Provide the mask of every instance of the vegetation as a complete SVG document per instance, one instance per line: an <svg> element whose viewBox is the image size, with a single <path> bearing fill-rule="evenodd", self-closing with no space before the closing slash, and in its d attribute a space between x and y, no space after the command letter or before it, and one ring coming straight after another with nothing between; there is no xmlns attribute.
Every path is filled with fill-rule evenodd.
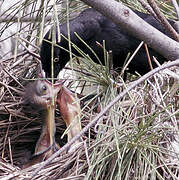
<svg viewBox="0 0 179 180"><path fill-rule="evenodd" d="M90 127L87 132L83 135L84 143L74 152L64 153L61 156L57 157L35 175L33 179L104 179L108 180L119 179L141 179L145 180L149 179L153 180L158 179L178 179L179 175L179 132L178 128L179 112L179 85L178 81L179 67L173 66L157 73L136 86L129 91L102 116L96 125ZM75 16L87 6L78 0L65 1L57 0L55 4L45 1L28 0L20 1L8 8L5 12L1 11L0 27L1 43L5 43L8 39L13 37L14 46L8 54L0 54L1 59L0 72L0 151L1 155L0 162L0 177L7 179L22 179L31 178L33 172L42 165L40 163L26 169L21 169L21 164L26 163L33 152L38 138L40 134L41 124L38 119L38 114L29 111L23 107L23 98L24 88L29 81L35 80L39 62L39 48L44 34L47 30L47 26L57 25ZM92 60L79 49L76 47L84 56L76 61L75 57L71 62L72 66L65 71L72 71L76 76L61 77L68 80L67 86L84 96L81 100L81 116L82 126L85 127L90 122L113 100L139 78L140 76L128 75L128 79L125 83L122 78L124 74L118 74L113 71L109 71L111 59L110 53L104 50L104 55L106 58L106 66L94 64ZM57 125L56 141L62 146L67 143L66 134L62 139L61 137L65 130L65 126L58 110L56 111L56 127ZM157 3L162 11L170 18L175 19L177 17L170 1L158 0ZM132 8L145 11L137 0L123 0L123 3ZM2 35L15 25L17 26L17 30L7 37ZM86 101L82 100L89 95L94 95L92 99Z"/></svg>

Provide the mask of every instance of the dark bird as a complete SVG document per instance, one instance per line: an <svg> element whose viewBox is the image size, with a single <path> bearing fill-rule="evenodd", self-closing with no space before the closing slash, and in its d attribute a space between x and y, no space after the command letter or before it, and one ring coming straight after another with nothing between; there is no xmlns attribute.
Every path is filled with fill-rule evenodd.
<svg viewBox="0 0 179 180"><path fill-rule="evenodd" d="M129 52L132 54L140 43L140 40L130 35L126 30L122 29L117 25L112 22L112 21L95 10L91 8L89 8L80 13L78 16L69 22L70 30L71 42L75 44L79 48L86 54L90 56L94 62L99 63L97 59L90 49L75 35L75 32L90 46L97 55L103 64L104 66L104 52L103 48L98 45L103 44L103 40L105 40L105 47L107 51L112 51L113 61L113 68L120 71ZM61 37L61 41L59 42L56 34L56 40L57 44L63 48L60 48L54 45L54 52L53 56L54 60L54 77L58 77L57 76L61 69L63 69L66 64L70 59L70 56L68 52L69 48L68 41L62 36L68 37L67 32L67 23L63 23L65 24L60 25ZM42 66L46 74L46 77L51 77L51 68L52 44L50 43L52 40L52 33L51 29L45 36L42 42L40 54L41 58ZM136 54L131 62L128 67L128 72L133 73L137 72L142 75L150 71L150 66L149 66L145 49L142 47ZM143 19L154 27L168 36L170 36L169 34L157 20L150 15L135 11L135 13ZM161 55L154 50L149 48L150 57L155 56L160 63L162 63L167 60ZM79 52L72 46L72 53L77 56L81 56ZM169 21L173 27L174 22L170 21ZM155 63L153 63L153 67L157 67ZM63 50L67 48L67 51Z"/></svg>
<svg viewBox="0 0 179 180"><path fill-rule="evenodd" d="M56 102L57 94L61 88L61 84L60 83L52 85L50 81L44 80L38 80L34 82L29 84L26 88L25 94L24 97L25 103L32 107L35 111L39 113L42 121L43 125L40 137L37 143L36 142L35 152L30 162L24 165L23 168L28 167L32 165L40 162L46 159L52 155L59 147L56 143L55 140L55 133L56 129L55 122L55 114Z"/></svg>

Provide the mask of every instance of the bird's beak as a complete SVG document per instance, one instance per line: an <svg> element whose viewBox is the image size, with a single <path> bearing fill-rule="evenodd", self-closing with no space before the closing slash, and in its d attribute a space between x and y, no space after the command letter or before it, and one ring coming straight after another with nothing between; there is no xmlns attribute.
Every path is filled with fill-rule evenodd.
<svg viewBox="0 0 179 180"><path fill-rule="evenodd" d="M47 104L48 102L47 110L46 123L47 127L47 131L49 134L49 144L52 145L55 143L54 140L55 133L56 129L55 122L55 111L57 96L58 92L61 90L62 86L62 84L61 83L51 84L51 82L48 81L48 83L50 83L50 84L52 88L52 89L50 97L47 101L48 101Z"/></svg>
<svg viewBox="0 0 179 180"><path fill-rule="evenodd" d="M50 93L43 96L45 99L46 97L47 103L48 105L52 107L53 105L55 108L56 103L57 95L61 89L63 84L63 81L58 81L54 84L52 84L49 80L45 79L44 81L51 86L51 91Z"/></svg>
<svg viewBox="0 0 179 180"><path fill-rule="evenodd" d="M36 146L35 152L35 156L37 154L41 154L44 159L46 159L51 156L54 152L54 149L58 149L56 148L57 146L55 140L55 134L56 130L55 121L55 112L57 95L61 88L62 88L62 84L60 83L53 84L47 80L45 80L50 86L50 92L47 94L43 96L46 100L47 105L46 108L46 113L44 121L44 123L41 135ZM48 149L49 149L47 152L43 153L43 152Z"/></svg>
<svg viewBox="0 0 179 180"><path fill-rule="evenodd" d="M74 97L74 94L69 90L65 87L63 86L59 92L57 98L57 104L60 110L62 116L67 126L69 126L71 121L74 117L75 116L77 115L80 110L78 104L75 104L75 100L76 101Z"/></svg>
<svg viewBox="0 0 179 180"><path fill-rule="evenodd" d="M60 110L61 114L62 117L66 124L68 131L67 133L68 137L68 141L69 141L81 131L81 127L80 116L81 111L78 99L74 96L76 95L74 94L64 86L62 86L62 87L58 94L57 99L57 104ZM79 142L78 140L77 143Z"/></svg>

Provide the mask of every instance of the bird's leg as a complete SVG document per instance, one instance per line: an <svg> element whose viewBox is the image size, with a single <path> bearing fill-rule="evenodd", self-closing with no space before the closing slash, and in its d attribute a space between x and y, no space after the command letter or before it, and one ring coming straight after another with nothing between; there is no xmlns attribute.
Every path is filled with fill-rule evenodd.
<svg viewBox="0 0 179 180"><path fill-rule="evenodd" d="M81 111L79 103L77 98L75 98L74 94L65 87L63 86L58 94L57 101L58 106L60 110L62 117L65 122L67 127L67 131L68 141L69 141L81 131L81 127L80 116ZM81 141L80 139L76 141L75 144L77 144Z"/></svg>

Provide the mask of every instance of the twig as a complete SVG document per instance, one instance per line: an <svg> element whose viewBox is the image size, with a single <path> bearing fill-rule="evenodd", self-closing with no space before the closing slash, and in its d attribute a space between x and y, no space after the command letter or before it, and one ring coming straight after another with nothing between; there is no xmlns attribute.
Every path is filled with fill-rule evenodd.
<svg viewBox="0 0 179 180"><path fill-rule="evenodd" d="M85 153L88 165L90 167L91 164L90 163L89 157L88 153L86 140L85 139L84 144Z"/></svg>
<svg viewBox="0 0 179 180"><path fill-rule="evenodd" d="M25 62L26 58L27 60L30 55L28 52L26 52L27 54L23 56L23 57L18 60L16 58L16 61L12 64L13 65L9 67L10 70L14 68L20 64L20 63ZM15 56L14 57L15 59ZM16 55L16 57L17 57L17 56Z"/></svg>
<svg viewBox="0 0 179 180"><path fill-rule="evenodd" d="M38 63L41 63L40 59L41 59L39 55L35 53L28 49L28 53L33 56Z"/></svg>
<svg viewBox="0 0 179 180"><path fill-rule="evenodd" d="M19 36L18 38L25 42L26 43L27 43L33 47L38 50L40 50L40 48L34 44L33 44L27 40Z"/></svg>
<svg viewBox="0 0 179 180"><path fill-rule="evenodd" d="M144 45L146 52L148 62L151 70L153 69L153 68L151 60L149 53L149 51L146 43L144 43Z"/></svg>
<svg viewBox="0 0 179 180"><path fill-rule="evenodd" d="M147 0L150 5L153 9L156 14L165 28L168 30L175 40L179 42L179 35L175 30L169 23L162 13L161 14L160 10L154 0Z"/></svg>
<svg viewBox="0 0 179 180"><path fill-rule="evenodd" d="M24 88L22 84L15 78L17 77L15 77L11 74L7 71L9 70L6 70L6 69L2 67L2 69L6 74L7 72L8 76L12 78L16 83L17 81L17 84L19 84L21 88Z"/></svg>
<svg viewBox="0 0 179 180"><path fill-rule="evenodd" d="M10 160L12 165L13 165L13 161L12 154L11 141L9 136L8 138L9 150Z"/></svg>
<svg viewBox="0 0 179 180"><path fill-rule="evenodd" d="M11 95L11 96L14 97L10 90L10 89L14 91L15 92L20 93L18 94L22 94L22 91L19 90L11 86L10 86L3 82L0 82L0 85L4 86L9 92ZM15 102L15 99L13 98L14 99Z"/></svg>
<svg viewBox="0 0 179 180"><path fill-rule="evenodd" d="M148 14L149 13L158 20L158 18L153 10L146 2L147 1L142 0L138 0L139 3L140 1L140 3L143 7L146 11L147 9Z"/></svg>
<svg viewBox="0 0 179 180"><path fill-rule="evenodd" d="M24 52L20 52L20 53L16 55L16 58L22 56L23 56L27 54L27 51L22 51ZM11 55L13 56L6 58L8 59L1 60L1 62L4 62L14 59L14 55Z"/></svg>
<svg viewBox="0 0 179 180"><path fill-rule="evenodd" d="M176 1L177 0L171 0L176 12L178 20L179 20L179 7Z"/></svg>
<svg viewBox="0 0 179 180"><path fill-rule="evenodd" d="M41 60L40 56L33 52L23 44L21 40L19 40L20 44L26 49L29 54L36 58L35 61L36 59L39 64L40 62L40 58Z"/></svg>
<svg viewBox="0 0 179 180"><path fill-rule="evenodd" d="M169 68L173 66L179 65L179 59L176 60L168 63L167 63L155 69L154 69L143 76L134 82L130 85L129 85L127 89L126 89L122 92L112 101L95 117L88 125L83 128L79 134L74 137L65 145L58 151L54 154L48 159L40 165L40 167L35 170L32 174L31 178L33 178L37 173L54 159L67 149L78 139L91 127L96 124L107 111L125 95L131 90L144 81L155 74L156 73L167 68Z"/></svg>
<svg viewBox="0 0 179 180"><path fill-rule="evenodd" d="M84 75L92 77L96 77L95 76L88 72L83 71L85 70L80 69L80 70L73 68L73 69L69 67L64 67L64 69L73 71L84 74Z"/></svg>
<svg viewBox="0 0 179 180"><path fill-rule="evenodd" d="M111 50L108 52L107 51L108 56L109 68L110 70L113 69L113 54Z"/></svg>
<svg viewBox="0 0 179 180"><path fill-rule="evenodd" d="M102 0L104 1L96 0L81 0L81 1L97 10L98 11L102 14L110 19L116 24L135 37L145 42L152 48L157 52L166 58L171 60L175 60L179 58L179 51L176 50L179 49L179 43L162 33L152 26L150 25L134 13L132 10L121 3L114 0Z"/></svg>
<svg viewBox="0 0 179 180"><path fill-rule="evenodd" d="M6 133L4 138L3 147L2 153L1 157L4 158L4 156L5 148L8 137L9 131L11 124L11 119L12 115L9 113L10 114L9 117L9 122Z"/></svg>
<svg viewBox="0 0 179 180"><path fill-rule="evenodd" d="M8 18L4 17L1 17L0 19L0 23L15 22L13 23L18 22L19 22L19 18L17 17ZM39 22L42 20L39 18L34 18L26 17L22 17L21 19L20 17L20 22L24 22L22 23L29 22L34 23L35 22ZM51 16L47 16L45 19L46 22L51 20Z"/></svg>
<svg viewBox="0 0 179 180"><path fill-rule="evenodd" d="M125 65L122 70L120 74L121 76L127 68L129 64L137 53L143 44L145 42L142 41L139 45L134 52Z"/></svg>

